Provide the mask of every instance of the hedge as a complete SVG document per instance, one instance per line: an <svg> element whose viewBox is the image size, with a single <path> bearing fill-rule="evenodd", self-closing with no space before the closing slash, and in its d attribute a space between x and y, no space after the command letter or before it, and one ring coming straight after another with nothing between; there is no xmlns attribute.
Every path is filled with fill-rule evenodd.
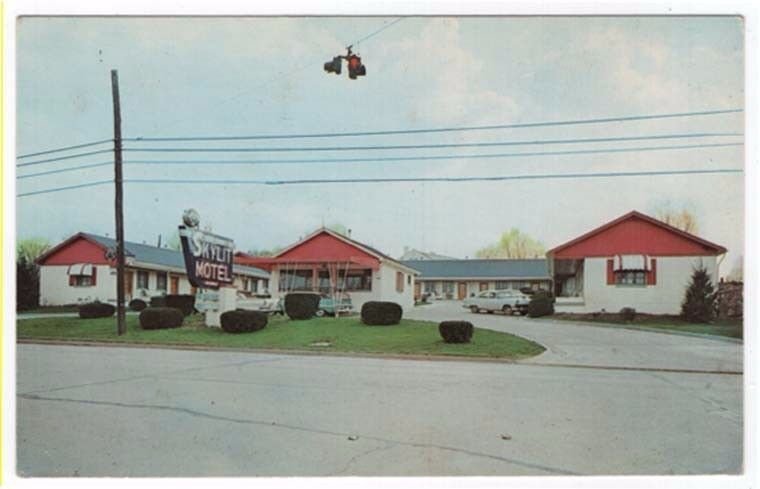
<svg viewBox="0 0 760 489"><path fill-rule="evenodd" d="M530 300L528 308L528 317L539 317L554 314L554 306L553 304L554 300L547 295L543 295L535 294Z"/></svg>
<svg viewBox="0 0 760 489"><path fill-rule="evenodd" d="M233 310L224 312L220 317L221 326L222 330L228 333L243 333L254 332L265 328L268 322L268 318L266 314L258 311L244 310Z"/></svg>
<svg viewBox="0 0 760 489"><path fill-rule="evenodd" d="M394 325L400 322L403 312L402 308L399 304L391 302L371 301L363 304L361 311L361 318L363 323L369 325Z"/></svg>
<svg viewBox="0 0 760 489"><path fill-rule="evenodd" d="M116 310L115 306L106 303L95 302L91 303L87 303L80 305L78 310L80 318L85 319L99 318L110 317L114 315Z"/></svg>
<svg viewBox="0 0 760 489"><path fill-rule="evenodd" d="M144 301L140 299L134 299L129 302L128 306L130 310L134 311L138 311L138 312L143 310L147 307L147 303Z"/></svg>
<svg viewBox="0 0 760 489"><path fill-rule="evenodd" d="M472 323L465 321L444 321L439 324L439 332L445 343L469 343L473 335L474 329Z"/></svg>
<svg viewBox="0 0 760 489"><path fill-rule="evenodd" d="M166 296L154 296L156 297L151 297L150 302L150 307L167 307L166 304Z"/></svg>
<svg viewBox="0 0 760 489"><path fill-rule="evenodd" d="M184 316L190 316L195 310L194 306L195 304L195 296L188 294L181 294L177 295L165 295L165 306L179 309L182 311Z"/></svg>
<svg viewBox="0 0 760 489"><path fill-rule="evenodd" d="M290 319L299 320L309 319L316 315L321 298L320 294L304 292L292 292L285 295L284 306L284 310Z"/></svg>
<svg viewBox="0 0 760 489"><path fill-rule="evenodd" d="M619 312L620 318L625 321L629 321L629 322L634 320L636 315L636 311L634 308L628 307L623 307Z"/></svg>
<svg viewBox="0 0 760 489"><path fill-rule="evenodd" d="M176 328L182 325L184 317L181 310L176 308L162 307L148 307L141 312L139 316L140 327L145 330L165 329Z"/></svg>

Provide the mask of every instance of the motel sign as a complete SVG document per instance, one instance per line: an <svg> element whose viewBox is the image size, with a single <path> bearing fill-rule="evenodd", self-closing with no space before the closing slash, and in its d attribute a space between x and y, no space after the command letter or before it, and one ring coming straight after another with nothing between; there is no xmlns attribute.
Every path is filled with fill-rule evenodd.
<svg viewBox="0 0 760 489"><path fill-rule="evenodd" d="M223 285L233 284L233 266L234 244L233 240L198 229L199 218L193 210L185 212L183 216L184 225L179 226L179 232L185 264L189 281L194 287L215 289Z"/></svg>

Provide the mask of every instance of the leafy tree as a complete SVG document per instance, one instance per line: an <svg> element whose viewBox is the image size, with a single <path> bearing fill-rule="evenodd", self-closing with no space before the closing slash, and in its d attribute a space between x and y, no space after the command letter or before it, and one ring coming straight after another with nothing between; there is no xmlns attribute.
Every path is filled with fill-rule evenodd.
<svg viewBox="0 0 760 489"><path fill-rule="evenodd" d="M167 239L166 243L166 247L173 250L177 251L181 251L181 243L178 229L177 231L176 229Z"/></svg>
<svg viewBox="0 0 760 489"><path fill-rule="evenodd" d="M511 259L534 258L542 257L545 253L544 245L539 241L526 234L522 233L518 228L512 228L508 231L503 233L498 243L482 248L476 252L476 258L506 258Z"/></svg>
<svg viewBox="0 0 760 489"><path fill-rule="evenodd" d="M702 267L694 269L691 278L691 282L688 287L681 308L681 314L687 321L697 323L703 323L708 322L714 317L715 309L716 293L706 269Z"/></svg>
<svg viewBox="0 0 760 489"><path fill-rule="evenodd" d="M272 256L276 254L283 249L281 247L274 247L270 249L249 249L246 253L252 256L261 257L265 257Z"/></svg>
<svg viewBox="0 0 760 489"><path fill-rule="evenodd" d="M736 259L735 264L727 278L730 281L743 282L743 263L744 259L743 255Z"/></svg>
<svg viewBox="0 0 760 489"><path fill-rule="evenodd" d="M348 237L349 235L349 229L344 225L340 223L334 223L326 226L325 227L330 230L341 235Z"/></svg>
<svg viewBox="0 0 760 489"><path fill-rule="evenodd" d="M47 240L40 238L33 238L31 239L20 240L17 244L16 255L16 271L17 285L16 289L17 297L17 310L26 310L38 307L39 303L39 269L35 260L51 247Z"/></svg>

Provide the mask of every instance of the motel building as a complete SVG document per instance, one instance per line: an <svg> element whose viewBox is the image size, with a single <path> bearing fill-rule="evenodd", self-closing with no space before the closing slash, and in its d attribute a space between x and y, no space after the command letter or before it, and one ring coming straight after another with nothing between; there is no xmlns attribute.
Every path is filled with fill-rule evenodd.
<svg viewBox="0 0 760 489"><path fill-rule="evenodd" d="M522 289L529 288L535 290L551 290L551 282L546 259L488 259L406 260L402 263L421 272L417 280L416 298L427 297L437 300L462 300L485 290Z"/></svg>
<svg viewBox="0 0 760 489"><path fill-rule="evenodd" d="M272 257L256 257L242 253L236 253L235 263L269 270L272 296L281 297L292 291L307 291L325 294L350 297L354 310L359 311L364 303L370 301L386 301L399 303L404 309L414 307L415 278L418 271L369 246L325 228L320 228L296 243L287 247Z"/></svg>
<svg viewBox="0 0 760 489"><path fill-rule="evenodd" d="M548 264L554 285L554 292L557 297L555 308L558 312L617 312L624 307L633 307L639 312L657 314L678 314L694 269L701 266L707 270L713 284L717 286L720 260L727 250L723 247L681 230L639 212L633 211L546 252Z"/></svg>
<svg viewBox="0 0 760 489"><path fill-rule="evenodd" d="M116 265L115 258L116 241L111 238L80 232L51 249L37 259L40 269L40 306L67 305L95 301L116 303ZM195 294L195 288L188 282L183 255L180 251L125 241L125 287L126 301L141 299L148 302L151 297L169 294ZM233 271L233 284L243 297L267 294L269 273L259 268L235 264Z"/></svg>

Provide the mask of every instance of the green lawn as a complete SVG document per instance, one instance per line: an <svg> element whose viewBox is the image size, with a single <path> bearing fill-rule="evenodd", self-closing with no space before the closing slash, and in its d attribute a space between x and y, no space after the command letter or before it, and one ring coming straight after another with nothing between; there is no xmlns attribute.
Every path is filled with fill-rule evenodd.
<svg viewBox="0 0 760 489"><path fill-rule="evenodd" d="M79 306L75 305L65 305L63 306L41 306L36 308L25 310L20 310L16 312L19 314L33 314L56 313L65 313L78 312Z"/></svg>
<svg viewBox="0 0 760 489"><path fill-rule="evenodd" d="M364 326L358 317L331 318L327 317L301 321L293 321L279 316L271 317L266 329L253 333L235 335L225 333L220 329L203 327L201 314L186 318L183 328L146 331L140 330L137 316L127 316L128 332L120 338L115 333L115 319L44 318L19 320L17 324L18 339L43 339L184 345L245 348L398 354L451 355L513 359L533 356L545 351L541 345L514 335L476 328L470 344L446 344L441 340L436 323L421 321L403 320L398 326ZM318 342L327 342L330 346L313 346Z"/></svg>
<svg viewBox="0 0 760 489"><path fill-rule="evenodd" d="M631 329L636 329L676 331L743 339L743 322L742 318L730 319L717 319L711 323L690 323L678 316L637 314L633 322L628 322L621 319L618 314L611 313L583 314L558 313L550 317L554 319L595 323L601 326L620 327Z"/></svg>

